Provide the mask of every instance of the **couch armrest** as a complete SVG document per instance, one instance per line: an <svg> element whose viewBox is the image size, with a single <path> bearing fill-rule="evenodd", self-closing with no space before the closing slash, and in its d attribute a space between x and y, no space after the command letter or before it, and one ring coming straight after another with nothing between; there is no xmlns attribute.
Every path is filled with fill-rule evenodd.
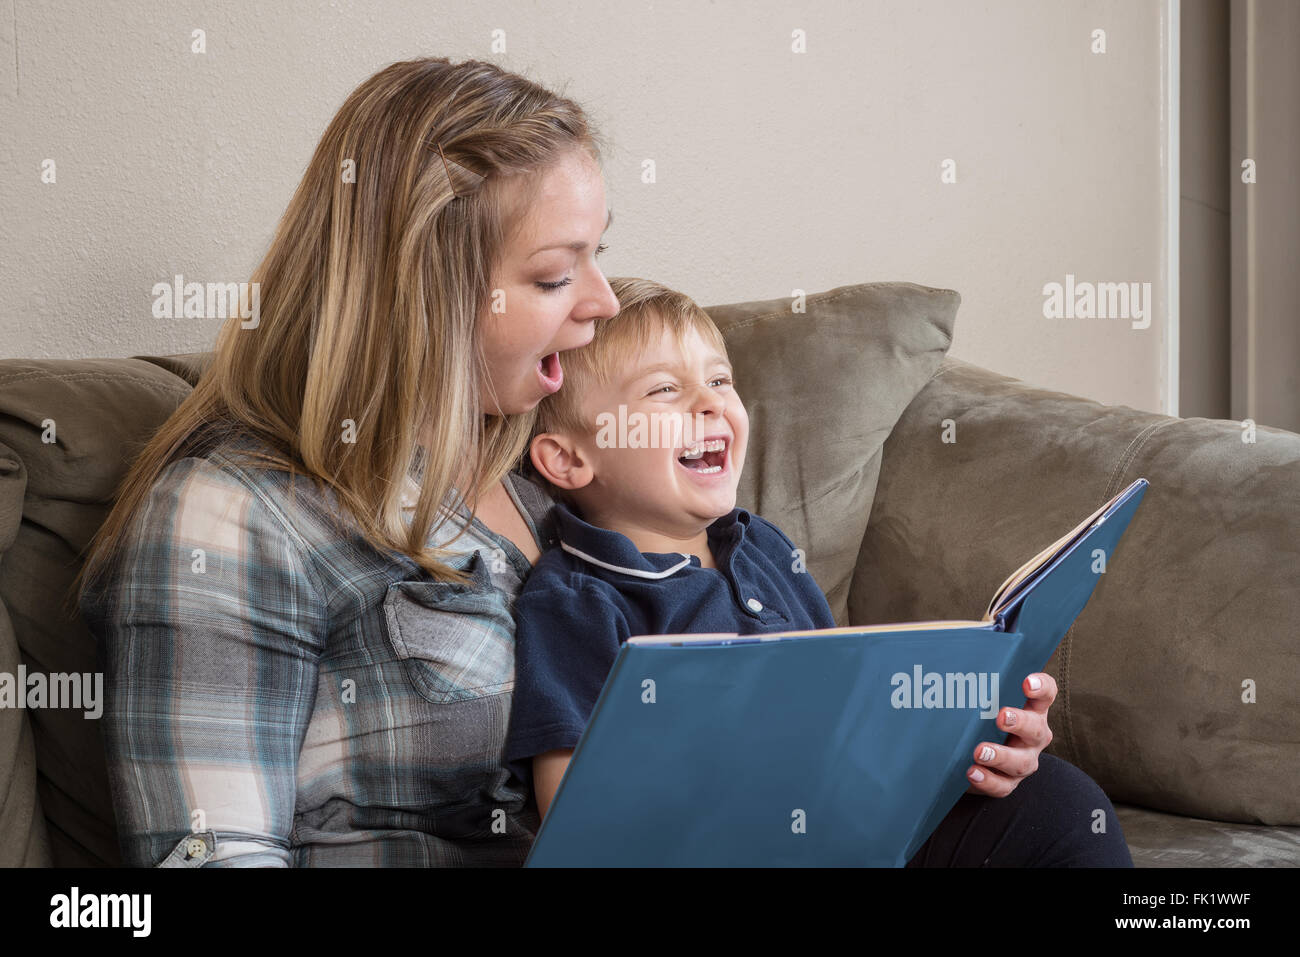
<svg viewBox="0 0 1300 957"><path fill-rule="evenodd" d="M1300 791L1294 754L1300 735L1300 667L1295 624L1300 618L1300 434L1260 427L1251 438L1237 421L1167 417L1048 391L949 357L904 413L884 447L880 480L848 598L851 623L980 617L997 585L1013 570L1138 476L1152 485L1088 604L1047 666L1060 688L1050 719L1055 738L1050 751L1088 771L1112 799L1214 820L1300 825Z"/></svg>
<svg viewBox="0 0 1300 957"><path fill-rule="evenodd" d="M51 855L47 826L37 788L37 768L33 734L27 710L11 701L0 709L0 868L51 866ZM4 562L15 539L20 522L27 477L22 460L5 443L0 443L0 565ZM27 689L17 687L17 677L23 662L7 607L0 597L0 675L13 684L11 692L24 696Z"/></svg>

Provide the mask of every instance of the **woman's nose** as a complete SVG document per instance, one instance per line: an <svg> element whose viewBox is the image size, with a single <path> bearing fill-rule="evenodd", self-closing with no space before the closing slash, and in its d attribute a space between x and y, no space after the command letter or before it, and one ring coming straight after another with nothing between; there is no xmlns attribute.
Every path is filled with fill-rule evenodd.
<svg viewBox="0 0 1300 957"><path fill-rule="evenodd" d="M604 275L600 273L598 281L603 291L594 297L592 307L584 318L596 320L611 318L619 313L621 306Z"/></svg>

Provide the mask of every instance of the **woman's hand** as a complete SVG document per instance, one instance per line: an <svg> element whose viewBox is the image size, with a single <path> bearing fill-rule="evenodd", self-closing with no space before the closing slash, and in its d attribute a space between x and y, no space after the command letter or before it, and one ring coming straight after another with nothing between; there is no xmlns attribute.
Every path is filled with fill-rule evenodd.
<svg viewBox="0 0 1300 957"><path fill-rule="evenodd" d="M1023 779L1037 770L1039 754L1052 740L1053 736L1048 724L1048 711L1057 694L1057 685L1052 677L1044 673L1035 673L1026 677L1022 686L1028 700L1024 709L1000 708L996 726L1010 733L1006 742L1000 746L986 741L976 746L974 754L976 764L966 772L970 785L967 792L1002 798L1011 793Z"/></svg>

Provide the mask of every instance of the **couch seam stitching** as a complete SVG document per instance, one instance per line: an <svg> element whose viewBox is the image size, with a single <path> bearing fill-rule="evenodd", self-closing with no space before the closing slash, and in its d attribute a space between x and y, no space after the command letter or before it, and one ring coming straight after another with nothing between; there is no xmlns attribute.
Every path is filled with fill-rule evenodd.
<svg viewBox="0 0 1300 957"><path fill-rule="evenodd" d="M762 321L798 314L781 309L769 312L739 320L727 326L724 336L734 330L739 330ZM851 295L860 294L863 290L864 286L853 286L835 295L825 294L806 301L810 303L822 304L836 301ZM879 286L916 285L910 283L902 284L886 283L888 284L865 284L869 286ZM943 289L937 291L956 294L954 290ZM929 289L934 287L917 287Z"/></svg>
<svg viewBox="0 0 1300 957"><path fill-rule="evenodd" d="M35 378L44 378L60 382L89 381L107 382L112 381L126 381L152 391L187 395L192 389L178 377L179 387L150 380L144 377L120 373L94 373L90 372L61 374L53 374L40 369L31 371L0 374L0 386Z"/></svg>

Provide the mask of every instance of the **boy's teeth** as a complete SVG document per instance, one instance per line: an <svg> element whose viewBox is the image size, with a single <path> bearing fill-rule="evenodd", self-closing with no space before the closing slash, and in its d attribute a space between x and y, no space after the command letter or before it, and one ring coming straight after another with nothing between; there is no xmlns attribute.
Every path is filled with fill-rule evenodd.
<svg viewBox="0 0 1300 957"><path fill-rule="evenodd" d="M707 451L723 451L725 448L725 440L712 440L698 444L687 450L681 457L689 459L698 459Z"/></svg>

